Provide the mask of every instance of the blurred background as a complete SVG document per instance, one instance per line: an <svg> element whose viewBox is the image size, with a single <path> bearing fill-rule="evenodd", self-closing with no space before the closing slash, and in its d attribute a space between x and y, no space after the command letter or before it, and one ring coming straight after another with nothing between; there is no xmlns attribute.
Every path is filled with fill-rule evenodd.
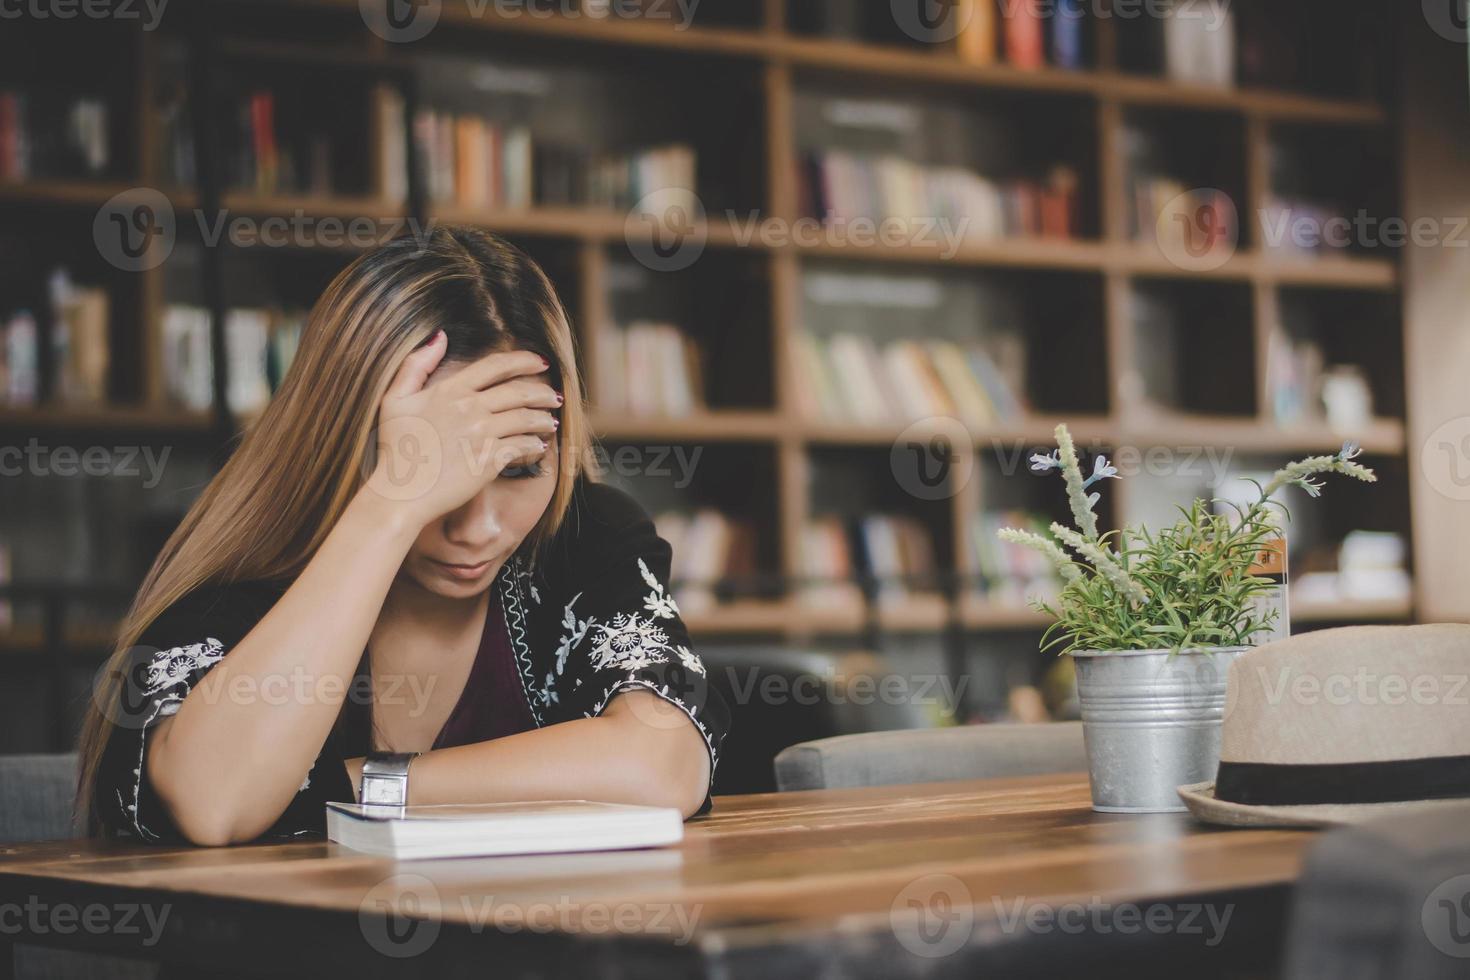
<svg viewBox="0 0 1470 980"><path fill-rule="evenodd" d="M0 719L0 753L67 749L118 617L167 534L264 405L290 362L306 311L332 275L373 243L444 221L503 233L545 265L572 314L600 444L594 466L643 502L675 549L675 598L737 715L718 790L770 789L773 753L795 741L843 731L1069 717L1075 710L1066 665L1038 648L1047 620L1025 602L1056 590L1049 568L995 540L995 528L1068 519L1060 480L1028 470L1065 420L1087 456L1108 453L1124 478L1102 484L1104 524L1163 520L1194 496L1238 493L1241 479L1354 439L1381 478L1372 488L1335 480L1320 501L1290 500L1291 627L1464 618L1469 464L1470 123L1462 4L1250 0L188 0L96 4L32 0L0 20L0 665L9 699Z"/></svg>

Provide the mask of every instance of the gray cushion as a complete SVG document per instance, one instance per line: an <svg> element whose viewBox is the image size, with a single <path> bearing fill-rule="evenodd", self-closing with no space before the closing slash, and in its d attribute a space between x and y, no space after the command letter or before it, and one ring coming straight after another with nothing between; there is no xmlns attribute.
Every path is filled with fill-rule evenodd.
<svg viewBox="0 0 1470 980"><path fill-rule="evenodd" d="M0 843L58 839L76 836L71 821L77 766L76 754L51 755L0 755Z"/></svg>
<svg viewBox="0 0 1470 980"><path fill-rule="evenodd" d="M1291 980L1461 980L1470 974L1470 803L1379 818L1326 833L1309 851L1293 902L1284 976Z"/></svg>
<svg viewBox="0 0 1470 980"><path fill-rule="evenodd" d="M1080 721L1048 724L1000 724L858 734L800 743L783 750L775 759L776 782L780 790L855 787L1085 771L1087 762Z"/></svg>
<svg viewBox="0 0 1470 980"><path fill-rule="evenodd" d="M78 759L75 754L49 755L0 755L0 844L77 837L71 820ZM16 980L150 980L158 975L157 964L52 948L17 945L13 951Z"/></svg>

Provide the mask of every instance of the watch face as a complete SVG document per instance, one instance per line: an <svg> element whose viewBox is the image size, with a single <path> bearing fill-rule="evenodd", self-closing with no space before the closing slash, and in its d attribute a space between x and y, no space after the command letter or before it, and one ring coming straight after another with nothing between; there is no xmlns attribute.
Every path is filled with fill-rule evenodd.
<svg viewBox="0 0 1470 980"><path fill-rule="evenodd" d="M404 781L396 778L388 778L369 776L363 780L362 802L368 804L384 804L401 805L404 801Z"/></svg>

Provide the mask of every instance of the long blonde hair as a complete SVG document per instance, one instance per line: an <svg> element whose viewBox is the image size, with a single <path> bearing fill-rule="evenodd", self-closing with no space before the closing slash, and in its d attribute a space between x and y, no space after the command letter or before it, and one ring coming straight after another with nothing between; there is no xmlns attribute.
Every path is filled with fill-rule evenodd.
<svg viewBox="0 0 1470 980"><path fill-rule="evenodd" d="M436 226L421 238L403 237L359 257L332 281L311 311L293 362L277 394L191 508L155 559L120 627L117 646L99 676L80 737L76 817L89 837L103 832L93 793L101 758L115 726L103 709L120 695L130 651L150 624L174 603L200 586L293 578L309 562L370 471L379 403L404 358L443 328L448 340L445 362L463 362L495 350L522 349L542 354L552 365L541 378L565 395L560 413L557 483L549 506L523 546L535 553L550 540L567 512L589 438L571 328L564 309L545 273L525 253L493 235L469 229Z"/></svg>

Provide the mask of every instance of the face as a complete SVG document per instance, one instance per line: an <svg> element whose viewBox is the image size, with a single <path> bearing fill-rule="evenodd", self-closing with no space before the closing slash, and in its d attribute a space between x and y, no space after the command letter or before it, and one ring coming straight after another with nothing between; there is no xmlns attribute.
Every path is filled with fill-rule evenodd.
<svg viewBox="0 0 1470 980"><path fill-rule="evenodd" d="M556 487L558 470L558 443L552 439L549 450L537 460L517 461L488 483L468 503L424 526L399 571L426 591L445 598L472 598L489 587L506 561L538 523L548 507ZM463 365L443 365L431 376L430 385L459 369Z"/></svg>

